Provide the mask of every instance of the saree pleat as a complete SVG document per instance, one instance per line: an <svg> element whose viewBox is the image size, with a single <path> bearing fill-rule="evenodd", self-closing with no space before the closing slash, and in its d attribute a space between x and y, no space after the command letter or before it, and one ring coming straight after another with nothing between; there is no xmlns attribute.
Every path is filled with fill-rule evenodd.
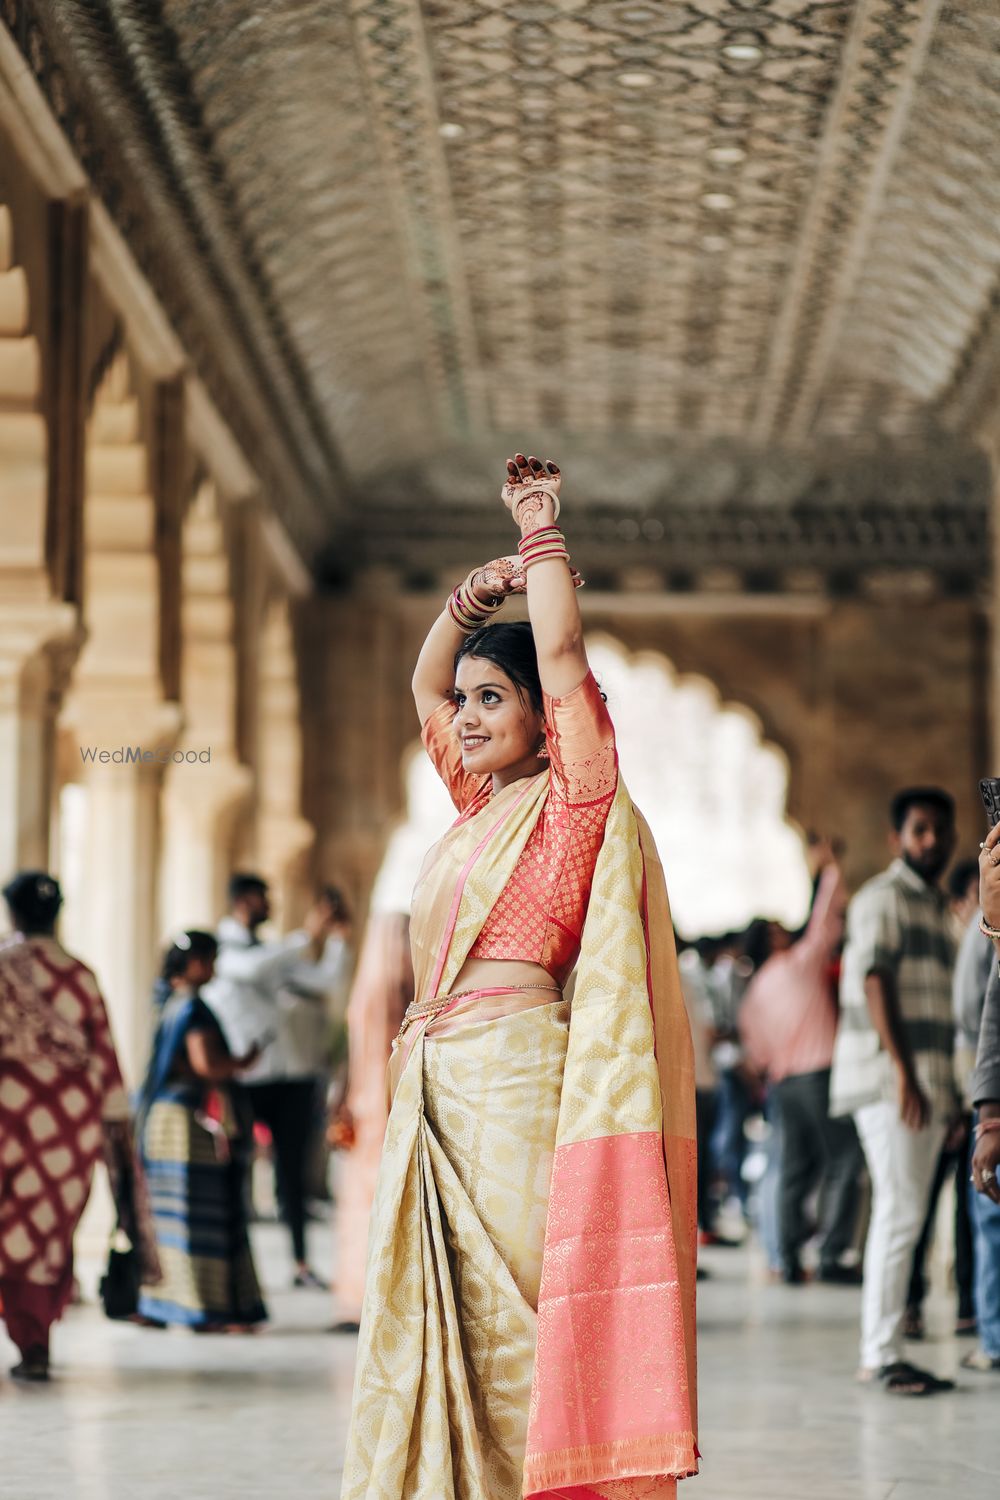
<svg viewBox="0 0 1000 1500"><path fill-rule="evenodd" d="M568 1004L562 1000L440 1037L420 1036L404 1073L392 1112L388 1145L398 1169L407 1155L400 1191L388 1170L380 1179L373 1218L369 1278L378 1321L362 1320L354 1417L343 1495L438 1500L520 1500L536 1332L535 1304L541 1272L547 1198L568 1029ZM419 1339L410 1331L420 1318Z"/></svg>
<svg viewBox="0 0 1000 1500"><path fill-rule="evenodd" d="M679 1477L694 1471L694 1096L690 1033L673 971L669 915L658 862L644 857L644 835L624 786L618 785L596 871L571 1008L561 1000L508 1014L477 1023L474 1005L464 1021L420 1021L398 1047L390 1071L393 1099L371 1225L368 1274L341 1500L596 1500L668 1500ZM418 997L448 996L492 902L517 861L546 794L545 776L506 789L474 816L462 819L426 862L413 946Z"/></svg>

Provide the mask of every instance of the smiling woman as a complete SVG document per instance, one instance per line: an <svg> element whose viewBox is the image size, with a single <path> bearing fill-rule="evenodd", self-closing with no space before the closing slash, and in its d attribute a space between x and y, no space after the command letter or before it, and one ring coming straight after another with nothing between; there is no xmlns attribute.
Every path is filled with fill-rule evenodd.
<svg viewBox="0 0 1000 1500"><path fill-rule="evenodd" d="M454 592L426 640L412 680L425 746L458 811L458 820L427 856L414 895L411 929L416 997L406 1012L388 1069L392 1104L375 1201L343 1500L363 1500L375 1471L385 1500L551 1498L568 1490L622 1500L640 1480L647 1500L674 1496L677 1479L696 1471L694 1323L694 1106L691 1043L676 970L665 888L655 847L618 774L614 728L587 661L566 544L558 528L560 476L557 466L516 455L502 495L522 533L518 553L478 568ZM527 593L530 624L486 625L509 593ZM562 991L575 966L572 1006Z"/></svg>

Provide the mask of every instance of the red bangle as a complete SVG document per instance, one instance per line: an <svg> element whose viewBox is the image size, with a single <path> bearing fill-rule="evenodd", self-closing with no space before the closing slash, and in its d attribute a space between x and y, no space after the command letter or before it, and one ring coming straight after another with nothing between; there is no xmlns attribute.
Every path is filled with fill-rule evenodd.
<svg viewBox="0 0 1000 1500"><path fill-rule="evenodd" d="M996 1131L1000 1131L1000 1118L991 1118L978 1121L976 1128L976 1136L977 1140L984 1135Z"/></svg>

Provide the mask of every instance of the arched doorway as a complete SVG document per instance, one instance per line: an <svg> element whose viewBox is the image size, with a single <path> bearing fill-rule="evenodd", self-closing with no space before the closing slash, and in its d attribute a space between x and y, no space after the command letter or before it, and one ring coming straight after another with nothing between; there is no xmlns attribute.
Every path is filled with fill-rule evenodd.
<svg viewBox="0 0 1000 1500"><path fill-rule="evenodd" d="M612 637L599 635L588 638L587 647L594 673L606 693L616 729L622 772L634 799L649 821L665 868L675 923L684 937L742 929L756 916L767 916L798 927L808 911L810 888L801 835L787 820L788 762L780 748L765 741L758 717L742 705L723 702L713 683L699 676L678 676L669 661L657 652L628 654Z"/></svg>

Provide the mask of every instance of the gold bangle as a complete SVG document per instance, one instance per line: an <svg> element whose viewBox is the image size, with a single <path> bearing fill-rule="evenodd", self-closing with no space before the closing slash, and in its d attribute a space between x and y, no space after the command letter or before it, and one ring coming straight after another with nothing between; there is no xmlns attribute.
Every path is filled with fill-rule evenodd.
<svg viewBox="0 0 1000 1500"><path fill-rule="evenodd" d="M1000 929L995 928L986 922L985 916L980 915L979 928L982 933L989 938L996 941L1000 941Z"/></svg>

